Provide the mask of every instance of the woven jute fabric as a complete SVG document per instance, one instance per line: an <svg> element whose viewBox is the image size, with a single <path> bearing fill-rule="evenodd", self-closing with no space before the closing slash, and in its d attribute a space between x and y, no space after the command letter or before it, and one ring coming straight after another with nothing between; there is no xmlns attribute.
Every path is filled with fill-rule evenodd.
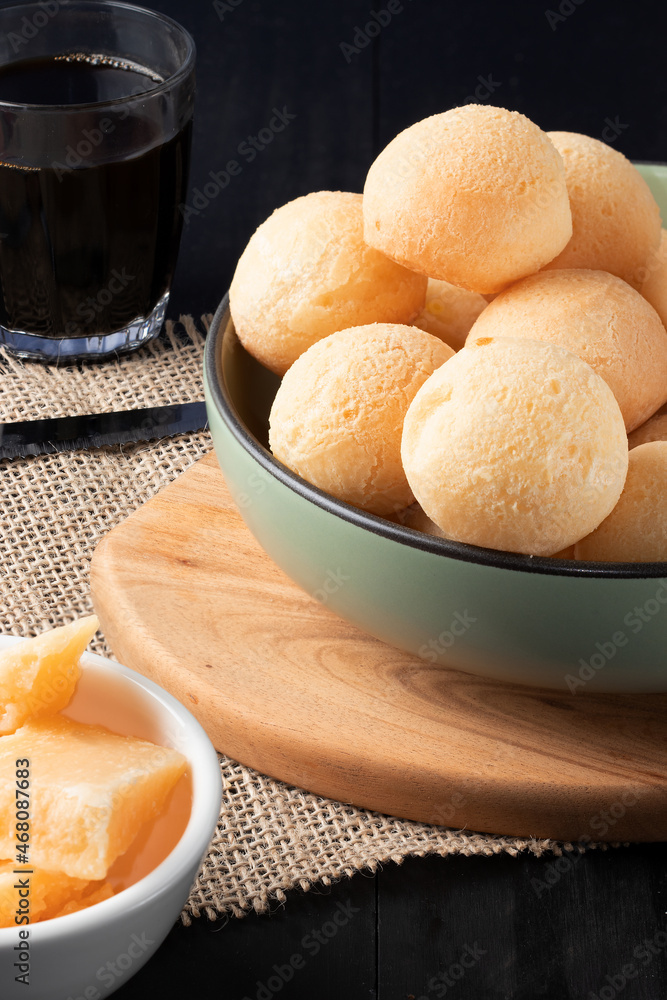
<svg viewBox="0 0 667 1000"><path fill-rule="evenodd" d="M202 353L210 316L204 316L200 330L191 317L182 317L180 323L168 322L162 335L136 352L123 355L112 361L98 362L81 362L68 366L49 366L36 363L25 363L13 358L0 347L0 420L13 421L130 409L137 407L187 402L203 398Z"/></svg>
<svg viewBox="0 0 667 1000"><path fill-rule="evenodd" d="M220 758L224 789L218 828L182 915L185 924L201 914L214 918L270 909L273 903L284 903L287 891L323 884L412 855L555 853L582 849L580 845L562 845L551 841L488 836L404 821L324 799L261 775L227 758ZM0 558L2 566L0 617L2 632L27 636L92 612L88 579L91 556L98 542L111 529L211 448L208 432L181 435L157 442L0 461ZM183 317L179 324L169 323L161 337L140 351L111 362L56 368L17 361L0 352L0 418L7 421L123 409L203 398L201 362L207 316L199 329L190 317ZM94 651L113 656L101 635L91 644Z"/></svg>

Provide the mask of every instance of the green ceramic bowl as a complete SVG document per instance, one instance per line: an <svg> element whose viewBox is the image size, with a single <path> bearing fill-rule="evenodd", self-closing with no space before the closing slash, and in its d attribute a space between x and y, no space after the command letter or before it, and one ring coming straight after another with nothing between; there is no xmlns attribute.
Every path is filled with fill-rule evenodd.
<svg viewBox="0 0 667 1000"><path fill-rule="evenodd" d="M217 457L228 485L246 523L266 552L294 581L337 614L371 634L430 663L437 662L483 676L574 692L667 692L667 563L632 564L575 562L509 554L432 537L366 513L333 498L298 477L273 458L268 449L268 414L280 380L247 355L234 332L226 296L213 321L205 351L205 387L209 420ZM667 220L667 165L642 164L638 167L647 179Z"/></svg>

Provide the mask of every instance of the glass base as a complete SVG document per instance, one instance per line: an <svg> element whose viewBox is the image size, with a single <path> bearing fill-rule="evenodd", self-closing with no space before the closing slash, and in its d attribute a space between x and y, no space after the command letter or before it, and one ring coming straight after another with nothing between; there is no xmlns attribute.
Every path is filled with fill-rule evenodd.
<svg viewBox="0 0 667 1000"><path fill-rule="evenodd" d="M169 292L166 292L147 318L138 318L121 330L97 336L69 338L49 338L21 331L9 330L0 325L0 345L5 347L9 353L19 358L30 359L55 364L66 361L85 360L102 360L135 350L159 335L163 324L169 299Z"/></svg>

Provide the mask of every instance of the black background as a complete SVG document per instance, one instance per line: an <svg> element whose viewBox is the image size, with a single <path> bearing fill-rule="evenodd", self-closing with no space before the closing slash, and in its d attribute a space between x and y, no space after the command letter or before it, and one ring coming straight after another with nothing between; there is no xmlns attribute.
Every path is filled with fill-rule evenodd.
<svg viewBox="0 0 667 1000"><path fill-rule="evenodd" d="M557 3L402 0L403 9L358 53L342 52L341 45L354 45L355 33L387 4L353 0L244 0L219 14L210 0L154 0L151 7L178 18L194 35L198 50L198 98L189 201L233 158L243 170L186 225L173 295L173 308L183 311L212 310L229 284L236 262L254 228L276 207L297 196L320 189L361 190L371 160L396 133L421 118L467 102L490 77L495 87L488 101L524 113L546 130L573 130L608 139L610 122L617 123L616 147L633 159L667 160L667 6L658 0L561 0ZM270 124L274 106L297 117L250 163L237 151L240 144ZM559 14L559 5L573 13Z"/></svg>
<svg viewBox="0 0 667 1000"><path fill-rule="evenodd" d="M317 189L360 190L373 156L399 131L420 118L476 98L524 112L544 129L578 130L609 141L632 159L667 160L667 72L664 3L595 0L497 3L407 0L371 42L358 45L371 12L386 9L386 2L233 0L215 5L207 0L154 0L150 7L172 15L192 31L198 46L198 98L189 205L230 159L243 168L196 213L188 216L169 314L212 312L229 283L235 262L254 229L277 205ZM553 857L468 857L416 859L306 894L296 891L270 915L176 927L156 957L117 994L120 1000L137 1000L146 996L218 1000L268 997L403 1000L426 997L603 1000L663 1000L667 995L667 949L661 947L647 960L636 956L644 941L667 929L667 892L663 844L592 851L559 869ZM276 108L296 117L249 162L238 146L268 127ZM315 956L303 946L304 938L330 921L340 905L354 907L347 921ZM476 946L481 956L460 980L432 982ZM295 953L304 956L304 967L269 982Z"/></svg>

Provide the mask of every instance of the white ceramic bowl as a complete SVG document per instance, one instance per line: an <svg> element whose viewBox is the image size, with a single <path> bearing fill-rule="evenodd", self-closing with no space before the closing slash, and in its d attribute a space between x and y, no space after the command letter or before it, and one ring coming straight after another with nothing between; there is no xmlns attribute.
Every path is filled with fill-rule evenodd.
<svg viewBox="0 0 667 1000"><path fill-rule="evenodd" d="M32 1000L102 1000L126 983L156 951L178 917L215 829L221 801L221 777L216 753L202 727L179 701L142 675L94 654L84 654L82 675L67 713L75 716L85 709L86 720L114 728L112 717L125 704L136 734L178 750L189 760L192 785L192 803L189 819L180 839L161 863L138 881L111 898L76 913L29 925L30 988L15 981L19 927L0 928L0 996L5 1000L28 997ZM0 650L22 639L0 635Z"/></svg>

